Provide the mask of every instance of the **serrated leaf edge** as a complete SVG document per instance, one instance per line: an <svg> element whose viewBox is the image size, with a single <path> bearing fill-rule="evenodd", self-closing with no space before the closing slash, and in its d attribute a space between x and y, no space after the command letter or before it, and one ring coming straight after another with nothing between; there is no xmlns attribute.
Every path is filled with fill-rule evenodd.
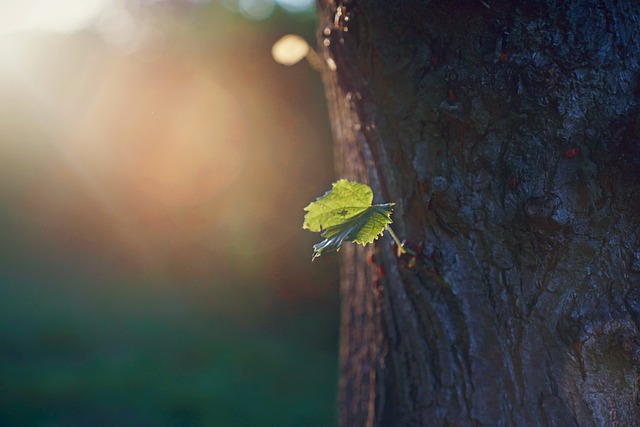
<svg viewBox="0 0 640 427"><path fill-rule="evenodd" d="M375 242L384 232L387 228L389 224L393 223L391 216L393 209L394 203L387 203L385 204L379 204L370 206L358 215L364 215L369 209L377 207L383 207L386 211L381 213L385 215L387 220L388 220L379 232L375 233L370 240L366 240L351 239L349 235L351 230L347 229L341 232L331 235L327 238L313 246L314 250L312 261L317 257L321 256L322 252L326 250L330 252L334 250L338 252L345 240L364 246L367 244ZM331 234L332 230L343 228L345 224L338 224L322 231L321 234L323 237L328 234ZM355 217L348 221L357 221ZM362 230L363 227L359 227L358 230Z"/></svg>

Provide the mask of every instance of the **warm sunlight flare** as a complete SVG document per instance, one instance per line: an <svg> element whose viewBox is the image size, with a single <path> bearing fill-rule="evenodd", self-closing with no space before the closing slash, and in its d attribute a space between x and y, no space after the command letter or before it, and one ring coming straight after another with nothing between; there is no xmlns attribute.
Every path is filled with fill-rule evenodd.
<svg viewBox="0 0 640 427"><path fill-rule="evenodd" d="M314 153L329 146L311 142L321 137L309 132L294 105L306 105L308 94L290 89L283 78L281 88L266 77L282 72L269 56L268 37L261 46L250 39L227 41L211 37L207 45L195 44L195 27L166 26L167 18L195 13L198 4L186 2L149 2L149 9L126 8L124 1L94 3L91 13L85 12L85 31L63 34L46 26L17 29L0 36L0 96L5 99L0 158L21 160L23 169L34 168L40 179L21 184L26 211L68 250L86 256L92 253L104 256L126 269L137 268L170 274L188 274L202 277L249 262L250 267L240 269L241 275L283 275L272 262L273 273L260 270L298 230L297 221L276 232L271 231L287 211L295 212L308 196L301 186L284 189L311 171L298 160L300 152L317 159ZM133 50L125 46L141 27L149 37ZM331 173L330 167L317 164L316 172ZM19 16L18 6L11 13ZM206 29L217 27L207 22Z"/></svg>
<svg viewBox="0 0 640 427"><path fill-rule="evenodd" d="M29 193L36 208L32 213L52 225L56 234L69 227L78 227L72 223L60 227L68 218L65 212L52 209L52 204L82 211L84 216L106 215L106 226L116 233L103 239L94 231L96 245L123 245L136 253L143 263L167 250L167 245L157 246L157 239L171 238L175 244L183 238L205 239L218 223L228 221L228 210L221 205L221 196L238 178L245 168L247 157L247 120L242 107L229 87L240 84L226 76L216 76L217 65L203 58L187 60L180 52L167 53L151 61L114 55L89 40L52 39L44 40L38 37L20 41L0 78L26 110L5 112L5 119L15 124L30 120L31 127L18 130L24 134L24 141L6 137L1 140L6 149L27 160L37 159L43 152L51 153L43 170L51 175L33 186ZM176 215L176 223L167 229L156 226ZM52 194L48 184L54 184L62 189ZM93 202L81 202L85 193ZM159 265L167 261L162 259L155 262Z"/></svg>
<svg viewBox="0 0 640 427"><path fill-rule="evenodd" d="M0 3L0 35L14 32L27 31L47 31L70 32L76 31L84 27L99 15L103 8L113 0L23 0L17 1L5 0Z"/></svg>
<svg viewBox="0 0 640 427"><path fill-rule="evenodd" d="M182 65L178 56L174 61L168 61L160 67L133 66L116 61L97 87L85 121L81 125L79 143L73 150L77 153L84 151L88 162L96 147L87 147L82 141L95 140L94 144L102 145L100 151L110 155L92 159L103 165L95 165L101 169L108 169L130 188L149 198L171 206L186 206L205 203L214 199L236 179L244 164L246 148L243 114L233 94L222 88L206 68L209 64Z"/></svg>

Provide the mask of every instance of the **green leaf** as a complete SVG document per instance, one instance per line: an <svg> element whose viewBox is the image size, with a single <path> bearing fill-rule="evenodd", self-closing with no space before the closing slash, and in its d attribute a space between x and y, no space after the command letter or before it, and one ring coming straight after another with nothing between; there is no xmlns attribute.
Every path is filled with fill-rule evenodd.
<svg viewBox="0 0 640 427"><path fill-rule="evenodd" d="M326 239L315 245L312 260L321 255L323 251L338 251L345 240L365 245L371 243L381 235L385 229L392 221L390 217L393 210L394 203L372 205L373 193L369 186L356 182L342 179L332 184L332 189L303 209L308 212L304 218L303 228L315 232L319 232Z"/></svg>

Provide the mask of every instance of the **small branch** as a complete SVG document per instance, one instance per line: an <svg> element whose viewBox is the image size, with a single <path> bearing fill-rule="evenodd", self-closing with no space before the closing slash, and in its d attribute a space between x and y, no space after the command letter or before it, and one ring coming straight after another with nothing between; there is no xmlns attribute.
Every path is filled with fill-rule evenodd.
<svg viewBox="0 0 640 427"><path fill-rule="evenodd" d="M318 71L322 71L323 66L323 62L322 60L315 50L311 49L309 49L309 51L306 56L306 59L311 67L315 70Z"/></svg>
<svg viewBox="0 0 640 427"><path fill-rule="evenodd" d="M412 250L410 249L405 247L405 245L401 242L397 236L393 231L389 225L386 225L385 228L390 234L393 239L397 245L399 253L398 256L400 256L400 254L407 254L415 256L417 254Z"/></svg>

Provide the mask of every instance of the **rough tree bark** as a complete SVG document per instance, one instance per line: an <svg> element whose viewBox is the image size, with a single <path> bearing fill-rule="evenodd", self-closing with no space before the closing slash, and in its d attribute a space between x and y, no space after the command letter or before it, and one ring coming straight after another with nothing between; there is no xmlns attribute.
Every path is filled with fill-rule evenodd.
<svg viewBox="0 0 640 427"><path fill-rule="evenodd" d="M343 249L340 417L341 426L640 426L640 115L637 81L640 57L640 8L635 0L430 0L323 0L320 5L319 41L326 68L323 73L334 131L338 175L370 184L379 202L395 201L394 229L418 250L417 260L396 256L387 237L365 248L348 245Z"/></svg>

